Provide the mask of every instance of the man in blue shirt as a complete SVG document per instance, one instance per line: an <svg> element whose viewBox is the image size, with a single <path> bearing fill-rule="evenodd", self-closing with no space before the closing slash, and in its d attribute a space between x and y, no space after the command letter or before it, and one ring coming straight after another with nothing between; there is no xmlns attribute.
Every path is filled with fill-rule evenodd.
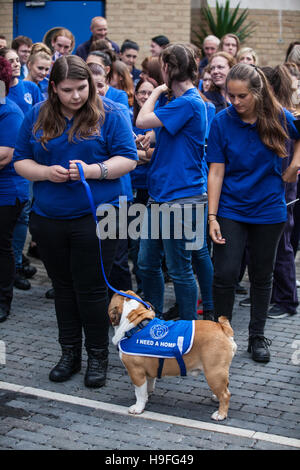
<svg viewBox="0 0 300 470"><path fill-rule="evenodd" d="M98 16L100 17L94 17L91 22L90 28L92 35L89 40L79 45L76 50L75 54L82 58L85 61L89 53L92 42L101 39L105 39L109 41L117 54L120 52L119 47L116 43L111 40L107 38L107 30L108 32L107 22L105 18Z"/></svg>

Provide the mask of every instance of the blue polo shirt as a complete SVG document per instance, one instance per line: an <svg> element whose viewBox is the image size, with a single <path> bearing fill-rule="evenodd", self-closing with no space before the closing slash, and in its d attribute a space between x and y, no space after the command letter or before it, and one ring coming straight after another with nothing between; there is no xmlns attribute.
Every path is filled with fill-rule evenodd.
<svg viewBox="0 0 300 470"><path fill-rule="evenodd" d="M120 90L115 88L111 86L110 85L105 95L105 97L115 102L120 103L128 107L129 109L128 98L127 94L124 90Z"/></svg>
<svg viewBox="0 0 300 470"><path fill-rule="evenodd" d="M66 128L62 135L49 141L45 150L32 134L32 128L38 116L40 108L43 104L37 105L26 115L17 140L14 156L14 161L31 159L42 165L59 165L69 169L69 160L82 160L89 164L104 161L114 156L122 156L134 160L138 160L136 148L129 121L120 111L118 105L107 101L103 98L105 113L105 120L101 128L101 136L93 136L88 139L78 140L74 135L74 142L69 142L67 133L74 122L66 119ZM85 189L80 181L69 181L65 183L54 183L48 180L33 182L33 189L34 200L32 210L39 215L56 219L71 219L86 215L91 212ZM119 196L127 195L121 177L113 180L98 180L92 179L88 180L94 199L95 205L109 203L118 206ZM42 131L38 131L37 138L41 135Z"/></svg>
<svg viewBox="0 0 300 470"><path fill-rule="evenodd" d="M44 100L44 98L38 86L34 83L30 81L25 80L19 80L18 84L10 88L9 92L8 97L13 101L20 107L24 114L31 110L32 106Z"/></svg>
<svg viewBox="0 0 300 470"><path fill-rule="evenodd" d="M148 186L149 194L156 202L165 202L192 196L198 196L206 192L205 179L205 162L203 158L207 122L206 107L196 88L191 88L182 95L163 106L158 105L163 101L163 97L154 111L155 115L162 121L163 127L157 128L155 150L152 157L148 177Z"/></svg>
<svg viewBox="0 0 300 470"><path fill-rule="evenodd" d="M242 121L234 107L230 106L216 115L211 125L206 156L207 162L225 163L225 173L219 202L218 215L230 219L248 223L269 224L282 222L286 220L286 205L284 193L284 183L282 179L282 164L283 160L263 144L258 134L256 124L249 124ZM292 114L284 110L287 122L288 132L291 139L299 139L300 135L293 124L294 118Z"/></svg>
<svg viewBox="0 0 300 470"><path fill-rule="evenodd" d="M12 161L0 170L0 206L15 205L17 197L22 203L29 199L29 182L16 173ZM24 118L23 112L21 110L14 102L7 98L5 104L0 104L0 147L5 147L14 148L16 144L16 141L19 130Z"/></svg>
<svg viewBox="0 0 300 470"><path fill-rule="evenodd" d="M130 173L132 184L133 189L146 189L148 188L147 181L147 177L150 166L150 162L139 165L137 165L135 169L132 171ZM133 132L137 135L145 135L146 133L147 132L153 130L151 129L140 129L133 125Z"/></svg>

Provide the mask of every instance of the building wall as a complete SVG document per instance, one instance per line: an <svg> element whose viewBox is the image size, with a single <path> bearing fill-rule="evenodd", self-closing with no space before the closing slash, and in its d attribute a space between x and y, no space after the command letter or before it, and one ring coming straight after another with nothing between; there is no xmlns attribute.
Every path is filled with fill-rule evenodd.
<svg viewBox="0 0 300 470"><path fill-rule="evenodd" d="M141 50L139 56L141 60L148 55L151 37L160 34L164 34L172 41L181 41L186 42L190 40L191 32L196 29L200 19L200 8L205 0L106 0L106 15L109 25L109 36L120 44L127 38L134 40L140 44ZM261 65L275 65L283 61L285 57L285 52L290 42L300 39L300 9L299 0L280 0L281 8L292 8L293 2L299 6L294 9L272 10L270 7L273 1L266 4L268 9L249 9L249 19L257 23L256 33L245 43L257 51ZM0 0L0 34L6 34L9 44L12 39L13 23L13 0Z"/></svg>
<svg viewBox="0 0 300 470"><path fill-rule="evenodd" d="M260 9L249 9L249 13L248 20L256 23L256 30L252 37L247 39L243 45L251 47L257 52L259 59L259 64L263 66L267 65L274 66L284 61L286 51L290 42L300 40L300 1L298 10L282 10ZM199 8L192 8L192 31L198 30L198 25L201 18ZM192 33L192 40L196 38Z"/></svg>
<svg viewBox="0 0 300 470"><path fill-rule="evenodd" d="M0 34L4 34L6 36L9 46L12 39L13 29L13 0L0 0Z"/></svg>
<svg viewBox="0 0 300 470"><path fill-rule="evenodd" d="M131 39L137 42L140 46L139 61L150 55L149 49L152 37L162 34L168 37L170 41L174 41L189 42L191 29L191 0L128 0L120 2L119 0L106 0L106 17L108 21L109 29L109 37L121 45L125 39Z"/></svg>

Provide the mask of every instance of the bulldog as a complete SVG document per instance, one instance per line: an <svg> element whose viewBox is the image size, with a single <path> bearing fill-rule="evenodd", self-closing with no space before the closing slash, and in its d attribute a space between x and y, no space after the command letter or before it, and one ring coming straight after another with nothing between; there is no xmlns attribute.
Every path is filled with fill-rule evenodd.
<svg viewBox="0 0 300 470"><path fill-rule="evenodd" d="M147 308L137 300L125 297L119 294L114 294L109 305L108 312L114 331L112 341L114 345L118 345L120 357L128 373L135 388L136 403L128 408L129 414L141 414L144 410L150 394L154 391L155 383L160 366L160 376L179 376L182 370L177 357L166 357L160 365L160 354L154 357L146 352L141 353L137 352L124 353L120 347L128 335L133 339L137 338L146 323L150 326L159 320L155 319L155 311L151 308ZM212 414L211 419L218 421L223 420L227 417L231 393L228 388L229 382L229 371L230 365L237 348L233 338L233 331L227 318L220 316L217 322L202 320L171 322L162 322L162 325L154 325L162 338L170 323L176 323L180 329L182 325L192 327L191 343L182 357L186 373L196 376L203 370L209 386L213 393L213 399L219 402L219 409ZM152 344L168 345L166 341L160 341L153 335L150 341L135 339L135 343ZM137 298L141 298L132 291L124 292ZM181 338L185 338L184 331Z"/></svg>

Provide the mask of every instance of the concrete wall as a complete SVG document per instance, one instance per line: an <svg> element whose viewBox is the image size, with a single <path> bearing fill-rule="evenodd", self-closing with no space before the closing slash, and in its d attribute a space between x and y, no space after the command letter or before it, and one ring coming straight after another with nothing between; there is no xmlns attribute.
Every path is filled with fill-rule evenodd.
<svg viewBox="0 0 300 470"><path fill-rule="evenodd" d="M189 42L192 30L197 27L200 17L200 7L206 2L202 0L106 0L106 15L109 26L109 36L118 43L122 43L124 39L129 38L138 42L141 48L139 56L140 61L149 54L150 38L159 34L164 34L172 41L178 41ZM291 41L300 40L300 0L280 0L281 10L270 9L275 0L261 2L267 9L258 8L250 10L249 19L257 22L256 34L246 41L245 45L252 47L257 51L261 65L276 65L284 60L286 49ZM5 34L10 44L13 28L13 0L0 0L0 34ZM250 0L243 0L248 8ZM283 8L295 8L289 10ZM213 3L209 0L209 5Z"/></svg>

